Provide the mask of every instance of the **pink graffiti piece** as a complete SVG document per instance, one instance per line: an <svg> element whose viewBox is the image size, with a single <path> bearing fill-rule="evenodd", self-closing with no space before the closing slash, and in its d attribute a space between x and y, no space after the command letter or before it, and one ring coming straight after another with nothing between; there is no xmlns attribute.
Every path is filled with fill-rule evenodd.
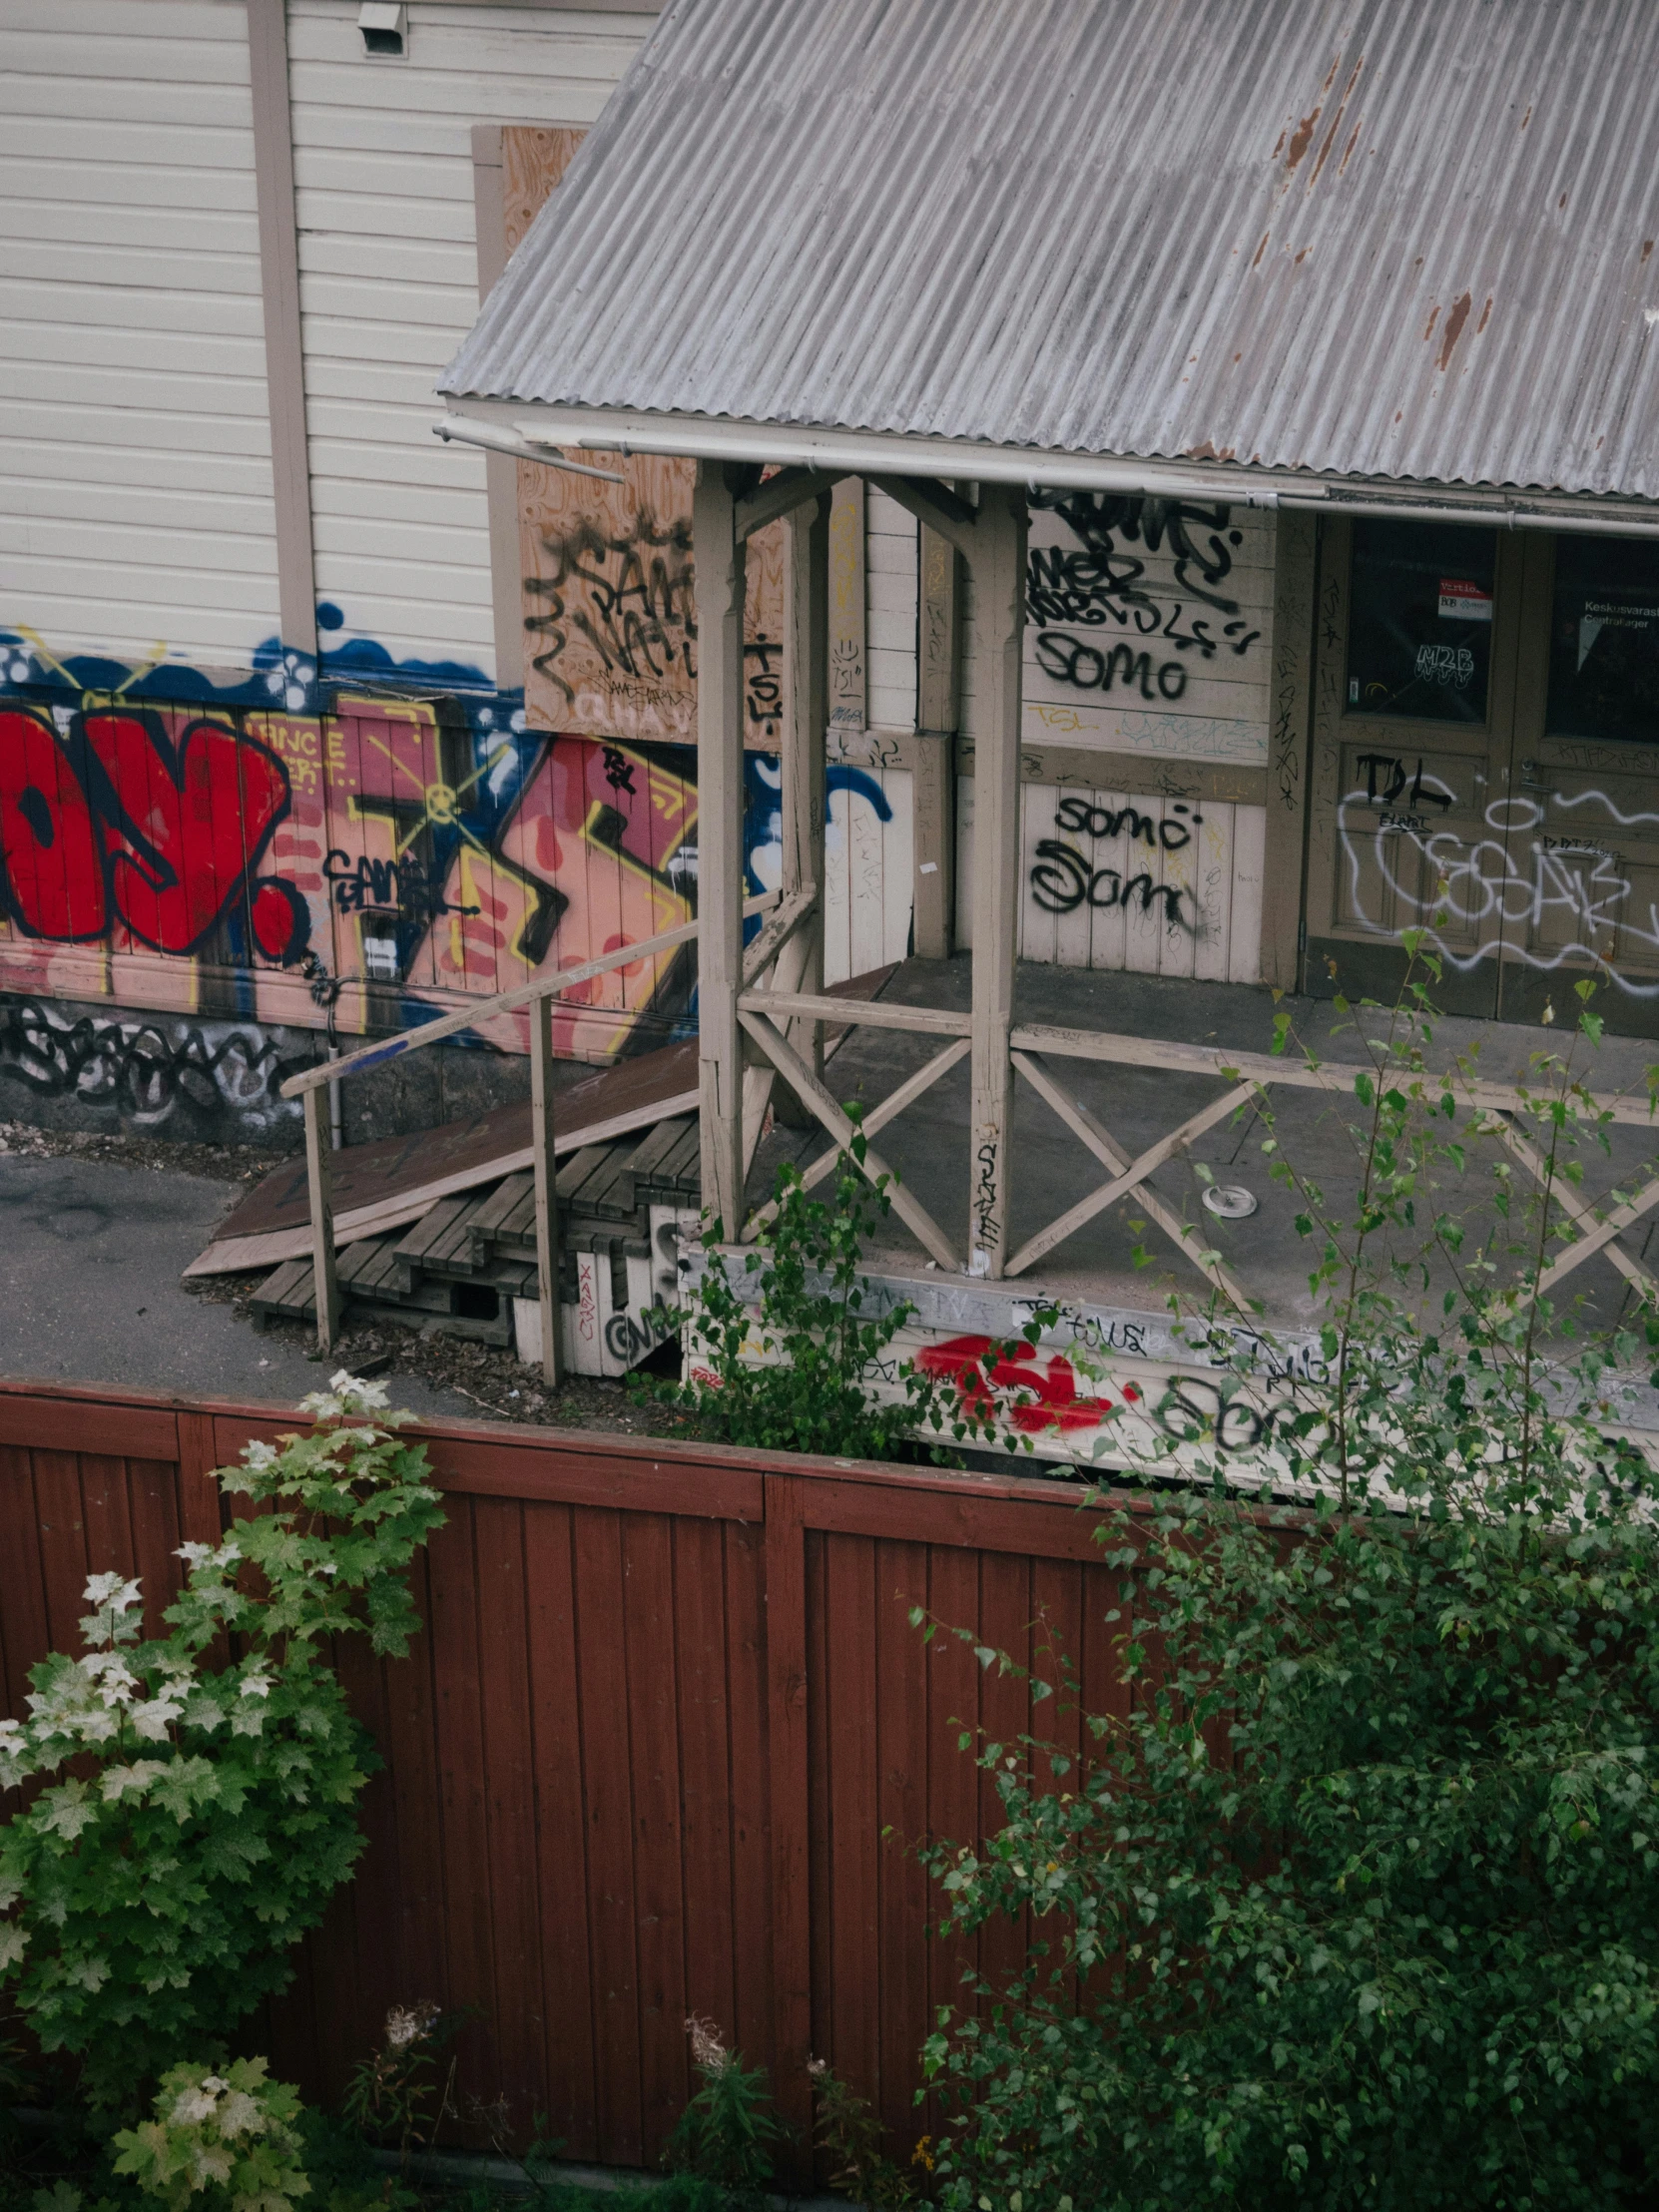
<svg viewBox="0 0 1659 2212"><path fill-rule="evenodd" d="M109 922L105 874L92 814L69 757L48 720L26 711L0 712L0 862L3 866L5 906L12 920L30 936L61 941L79 941L103 935Z"/></svg>
<svg viewBox="0 0 1659 2212"><path fill-rule="evenodd" d="M288 774L275 753L231 726L199 721L189 726L176 746L153 716L107 713L84 717L85 742L111 785L115 806L104 832L113 904L120 919L138 940L166 953L189 954L211 932L229 905L247 891L249 877L289 802Z"/></svg>
<svg viewBox="0 0 1659 2212"><path fill-rule="evenodd" d="M1021 1342L1004 1347L987 1376L983 1363L992 1341L987 1335L957 1337L918 1352L914 1363L920 1374L955 1383L965 1409L980 1420L996 1419L1024 1434L1056 1429L1062 1433L1099 1426L1117 1410L1107 1399L1078 1395L1074 1369L1064 1356L1056 1353L1040 1366L1036 1347ZM1010 1404L999 1397L1001 1391L1029 1392ZM1137 1394L1131 1385L1123 1391L1127 1399Z"/></svg>

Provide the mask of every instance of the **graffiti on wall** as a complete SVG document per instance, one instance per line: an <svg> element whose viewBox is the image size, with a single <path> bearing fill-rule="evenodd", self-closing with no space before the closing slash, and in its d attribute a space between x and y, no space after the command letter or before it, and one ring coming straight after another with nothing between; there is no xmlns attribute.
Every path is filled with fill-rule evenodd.
<svg viewBox="0 0 1659 2212"><path fill-rule="evenodd" d="M1490 785L1476 771L1466 801L1417 757L1366 752L1352 758L1352 785L1337 809L1345 919L1383 935L1420 922L1448 965L1465 973L1498 956L1541 972L1592 966L1628 998L1652 999L1659 991L1659 813L1618 804L1622 793L1592 784L1544 795L1486 796Z"/></svg>
<svg viewBox="0 0 1659 2212"><path fill-rule="evenodd" d="M0 704L0 987L37 1003L111 999L198 1019L370 1033L396 1028L673 929L695 917L698 849L695 752L533 732L510 699L391 699L341 693L329 715L116 705ZM590 979L560 999L555 1049L594 1060L688 1034L695 1021L695 961L679 947ZM775 756L748 755L745 861L752 889L774 888L782 872L781 788ZM830 772L831 820L892 821L880 778L839 762ZM86 1032L13 1059L44 1081L46 1067L120 1058L112 1035ZM162 1050L150 1036L132 1046L155 1093L162 1061L187 1046L204 1080L220 1047L205 1029ZM482 1023L485 1041L507 1050L528 1049L526 1014Z"/></svg>
<svg viewBox="0 0 1659 2212"><path fill-rule="evenodd" d="M629 481L617 486L525 464L518 474L527 645L526 700L531 720L547 728L634 741L687 742L696 739L696 613L691 514L695 463L633 455L622 463ZM778 522L751 537L747 545L745 647L746 743L773 751L780 744L784 706L784 525Z"/></svg>
<svg viewBox="0 0 1659 2212"><path fill-rule="evenodd" d="M280 1083L315 1060L315 1040L248 1023L87 1016L72 1008L24 997L0 1001L0 1104L7 1096L114 1112L124 1126L221 1138L229 1129L246 1137L298 1121L299 1103L280 1098Z"/></svg>
<svg viewBox="0 0 1659 2212"><path fill-rule="evenodd" d="M1265 761L1273 542L1266 518L1228 505L1096 493L1038 490L1032 498L1025 649L1026 736L1070 734L1119 750L1247 763Z"/></svg>

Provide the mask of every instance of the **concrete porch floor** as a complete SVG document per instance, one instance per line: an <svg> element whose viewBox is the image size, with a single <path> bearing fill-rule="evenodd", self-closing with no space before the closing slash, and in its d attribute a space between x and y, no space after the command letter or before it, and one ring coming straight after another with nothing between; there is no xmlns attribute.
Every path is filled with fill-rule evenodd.
<svg viewBox="0 0 1659 2212"><path fill-rule="evenodd" d="M1354 1021L1386 1028L1386 1015L1339 1015L1328 1001L1274 996L1264 988L1020 964L1014 1018L1268 1053L1277 1011L1291 1011L1295 1037L1324 1061L1359 1063L1363 1049ZM1195 1223L1276 1326L1303 1330L1317 1318L1307 1279L1316 1256L1294 1225L1299 1203L1270 1177L1259 1116L1224 1121L1154 1175L1154 1187L1180 1217ZM1016 1297L1162 1313L1173 1290L1201 1306L1210 1296L1205 1279L1152 1223L1139 1239L1128 1223L1144 1218L1130 1196L1095 1218L1004 1290ZM1646 1069L1657 1056L1652 1041L1608 1038L1597 1051L1571 1031L1578 1005L1565 986L1553 1028L1446 1017L1434 1022L1433 1065L1478 1048L1478 1075L1490 1082L1521 1080L1540 1051L1570 1056L1571 1070L1595 1090L1647 1099ZM961 1250L967 1235L969 1075L965 1059L872 1141ZM1133 1158L1217 1096L1213 1079L1054 1057L1047 1062ZM1024 1081L1017 1082L1011 1250L1107 1179L1106 1172ZM1352 1099L1286 1088L1272 1092L1282 1145L1347 1219L1359 1188ZM826 1071L833 1096L874 1106L937 1050L942 1040L864 1026L852 1029ZM1646 1161L1659 1166L1659 1124L1611 1129L1611 1154L1585 1148L1583 1195L1595 1204L1615 1184L1628 1191ZM971 997L971 962L966 955L943 961L905 961L882 993L883 1001L965 1010ZM1448 1176L1436 1204L1463 1215L1470 1239L1493 1230L1490 1167L1499 1150L1490 1142L1471 1151L1465 1178ZM1586 1321L1606 1327L1629 1305L1631 1288L1605 1257L1592 1257L1563 1285L1563 1297L1582 1295ZM749 1184L751 1204L768 1197L784 1160L805 1166L829 1148L823 1133L777 1126L759 1149ZM926 1256L893 1216L868 1256L875 1272L910 1277L927 1271ZM1220 1183L1244 1185L1260 1202L1257 1214L1233 1223L1204 1212L1195 1161L1208 1163ZM1659 1209L1624 1233L1625 1250L1659 1261ZM1137 1270L1130 1256L1140 1241L1153 1261Z"/></svg>

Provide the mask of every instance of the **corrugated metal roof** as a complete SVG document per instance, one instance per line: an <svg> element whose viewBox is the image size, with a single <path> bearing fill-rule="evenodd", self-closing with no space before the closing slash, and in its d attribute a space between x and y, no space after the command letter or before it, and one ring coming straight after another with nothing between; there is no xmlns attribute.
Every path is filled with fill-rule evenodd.
<svg viewBox="0 0 1659 2212"><path fill-rule="evenodd" d="M972 439L1082 453L1230 461L1368 477L1659 496L1659 4L1636 0L674 0L506 271L440 385L449 394Z"/></svg>

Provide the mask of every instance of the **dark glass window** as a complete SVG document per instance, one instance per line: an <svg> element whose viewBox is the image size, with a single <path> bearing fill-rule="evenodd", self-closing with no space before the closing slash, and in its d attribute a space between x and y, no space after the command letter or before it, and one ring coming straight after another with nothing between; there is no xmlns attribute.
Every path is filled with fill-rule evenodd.
<svg viewBox="0 0 1659 2212"><path fill-rule="evenodd" d="M1355 520L1347 699L1349 713L1473 723L1486 720L1492 631L1495 536L1491 531L1444 524L1359 518Z"/></svg>
<svg viewBox="0 0 1659 2212"><path fill-rule="evenodd" d="M1576 536L1556 538L1547 728L1552 734L1659 742L1659 541Z"/></svg>

